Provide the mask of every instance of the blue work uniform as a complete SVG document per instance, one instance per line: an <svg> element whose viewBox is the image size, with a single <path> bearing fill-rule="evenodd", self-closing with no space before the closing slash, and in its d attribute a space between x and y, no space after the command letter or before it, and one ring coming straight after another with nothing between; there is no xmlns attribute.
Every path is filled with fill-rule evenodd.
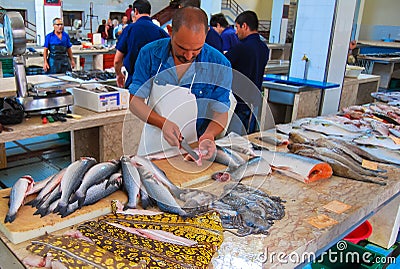
<svg viewBox="0 0 400 269"><path fill-rule="evenodd" d="M239 39L234 28L230 26L226 27L221 33L222 42L223 42L222 50L224 51L228 51L230 48L239 43Z"/></svg>
<svg viewBox="0 0 400 269"><path fill-rule="evenodd" d="M71 71L71 65L68 57L67 50L72 47L72 44L69 37L67 33L63 31L61 39L56 35L54 31L46 35L45 40L44 47L49 50L48 59L49 69L46 73L51 74L64 73L67 71Z"/></svg>
<svg viewBox="0 0 400 269"><path fill-rule="evenodd" d="M256 120L253 114L257 114L261 111L262 99L260 94L262 87L263 77L269 56L269 50L266 44L262 42L258 33L254 33L246 37L228 51L225 55L231 63L233 69L238 71L249 79L254 84L252 87L239 85L239 87L235 87L235 81L241 80L234 77L233 91L238 102L235 108L235 114L241 119L243 126L246 130L247 133L253 133L256 129ZM252 116L251 110L248 105L252 104L254 108ZM250 87L252 90L255 86L260 92L254 91L250 92ZM233 130L230 130L242 134L238 129ZM234 124L233 120L230 124Z"/></svg>
<svg viewBox="0 0 400 269"><path fill-rule="evenodd" d="M171 51L170 38L155 41L143 47L140 52L135 65L135 72L133 76L133 80L129 88L130 93L136 96L146 99L150 94L152 82L162 86L168 84L191 88L191 93L195 95L198 108L198 118L196 122L197 135L201 136L204 132L213 116L213 112L223 113L228 111L230 106L230 102L229 98L232 79L232 71L229 61L218 51L206 43L194 62L179 80L177 75L175 65ZM176 100L177 106L180 100Z"/></svg>
<svg viewBox="0 0 400 269"><path fill-rule="evenodd" d="M221 36L212 28L214 27L209 27L209 30L206 36L206 38L205 43L206 43L211 46L218 50L218 51L223 52L223 42Z"/></svg>
<svg viewBox="0 0 400 269"><path fill-rule="evenodd" d="M149 43L158 39L168 37L168 34L161 28L154 24L149 16L143 16L134 23L129 24L122 32L118 40L116 47L117 50L124 54L123 64L128 72L128 76L124 86L126 87L127 89L132 81L132 77L135 70L134 66L140 50L143 46Z"/></svg>

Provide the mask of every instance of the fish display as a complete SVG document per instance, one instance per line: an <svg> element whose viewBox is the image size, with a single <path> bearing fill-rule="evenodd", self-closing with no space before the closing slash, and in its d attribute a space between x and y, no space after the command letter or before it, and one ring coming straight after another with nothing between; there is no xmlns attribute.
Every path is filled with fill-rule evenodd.
<svg viewBox="0 0 400 269"><path fill-rule="evenodd" d="M231 132L226 136L215 141L215 144L220 147L230 148L230 149L249 156L255 156L255 154L253 150L251 142L247 139L237 134L238 133Z"/></svg>
<svg viewBox="0 0 400 269"><path fill-rule="evenodd" d="M260 151L256 151L256 154L260 156L266 160L272 167L272 169L290 177L298 180L302 182L308 183L322 179L327 179L331 177L333 172L331 167L328 163L318 160L294 154L283 152L277 152L271 151L264 150Z"/></svg>
<svg viewBox="0 0 400 269"><path fill-rule="evenodd" d="M268 234L268 229L273 225L275 220L281 220L285 215L285 208L283 204L285 202L278 197L270 196L266 193L258 189L239 183L229 183L224 188L224 193L221 198L214 202L211 207L220 213L222 222L222 226L230 232L238 236L246 236L252 234ZM237 231L232 231L233 228Z"/></svg>

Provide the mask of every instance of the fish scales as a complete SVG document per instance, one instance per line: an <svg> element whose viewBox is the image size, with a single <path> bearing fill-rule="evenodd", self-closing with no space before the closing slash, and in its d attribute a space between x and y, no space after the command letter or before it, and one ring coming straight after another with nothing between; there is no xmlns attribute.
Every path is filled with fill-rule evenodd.
<svg viewBox="0 0 400 269"><path fill-rule="evenodd" d="M84 202L87 190L92 186L103 181L105 179L109 178L113 174L117 172L119 168L119 161L113 160L96 164L89 169L85 174L79 187L70 199L70 203L77 201L80 207L83 203Z"/></svg>
<svg viewBox="0 0 400 269"><path fill-rule="evenodd" d="M128 201L124 208L124 210L130 208L136 208L137 206L137 198L140 190L141 182L139 173L137 169L131 162L129 157L122 156L121 161L121 165L123 180L123 185L128 194Z"/></svg>
<svg viewBox="0 0 400 269"><path fill-rule="evenodd" d="M96 159L89 157L83 157L68 166L63 177L60 182L61 188L61 198L59 202L58 206L56 210L63 216L66 212L71 194L74 193L81 183L82 179L84 175L92 166L96 164Z"/></svg>
<svg viewBox="0 0 400 269"><path fill-rule="evenodd" d="M145 188L149 196L156 201L158 206L161 210L165 212L174 213L182 216L186 216L187 214L180 206L176 201L174 197L170 192L167 187L157 180L152 173L144 168L139 167L138 169L141 175L141 181Z"/></svg>

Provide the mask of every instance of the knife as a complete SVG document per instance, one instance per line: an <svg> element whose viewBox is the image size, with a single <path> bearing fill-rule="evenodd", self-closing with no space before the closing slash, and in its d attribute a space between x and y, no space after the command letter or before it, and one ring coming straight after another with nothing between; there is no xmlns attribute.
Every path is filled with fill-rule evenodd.
<svg viewBox="0 0 400 269"><path fill-rule="evenodd" d="M196 161L200 160L198 155L190 146L184 138L183 138L181 142L181 147Z"/></svg>

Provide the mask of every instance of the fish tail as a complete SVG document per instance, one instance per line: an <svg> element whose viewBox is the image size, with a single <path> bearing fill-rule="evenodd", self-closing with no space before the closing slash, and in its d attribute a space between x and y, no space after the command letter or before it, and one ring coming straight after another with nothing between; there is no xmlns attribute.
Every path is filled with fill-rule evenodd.
<svg viewBox="0 0 400 269"><path fill-rule="evenodd" d="M84 206L85 197L80 197L76 200L78 201L78 209L82 208L83 204Z"/></svg>
<svg viewBox="0 0 400 269"><path fill-rule="evenodd" d="M29 205L33 207L37 207L35 206L40 202L36 200L36 198L26 203L25 204L25 205Z"/></svg>
<svg viewBox="0 0 400 269"><path fill-rule="evenodd" d="M7 214L4 221L6 223L10 222L8 223L10 223L14 221L16 217L16 214L10 214L12 215Z"/></svg>

